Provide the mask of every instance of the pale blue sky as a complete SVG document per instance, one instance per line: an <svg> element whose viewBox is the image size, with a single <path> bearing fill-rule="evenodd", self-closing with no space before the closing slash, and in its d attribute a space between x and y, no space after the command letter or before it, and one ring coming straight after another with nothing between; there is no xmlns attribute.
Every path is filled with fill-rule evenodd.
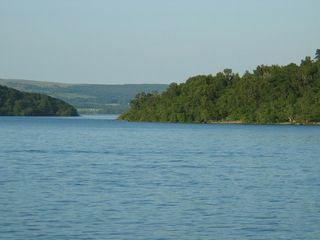
<svg viewBox="0 0 320 240"><path fill-rule="evenodd" d="M286 64L292 62L298 63L307 55L313 56L316 49L320 47L320 21L319 14L320 0L223 0L80 0L0 0L0 77L76 83L102 83L106 84L129 83L159 83L182 82L191 75L216 73L226 68L242 73L246 70L251 70L259 64Z"/></svg>

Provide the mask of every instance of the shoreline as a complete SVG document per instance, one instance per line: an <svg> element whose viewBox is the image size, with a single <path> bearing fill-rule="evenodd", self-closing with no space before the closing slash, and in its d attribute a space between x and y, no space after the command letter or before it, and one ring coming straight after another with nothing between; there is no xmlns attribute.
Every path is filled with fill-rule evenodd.
<svg viewBox="0 0 320 240"><path fill-rule="evenodd" d="M233 121L211 121L209 122L204 124L245 124L262 125L320 125L320 122L311 122L307 123L303 122L287 122L269 123L257 123L251 122Z"/></svg>
<svg viewBox="0 0 320 240"><path fill-rule="evenodd" d="M303 122L289 122L269 123L258 123L252 122L232 121L219 121L199 122L180 122L160 121L135 121L123 119L119 119L118 117L117 121L135 122L138 123L164 123L183 124L204 124L202 125L209 124L213 124L230 125L234 125L232 124L239 125L289 125L296 126L300 125L307 126L320 126L320 122L311 122L307 123Z"/></svg>

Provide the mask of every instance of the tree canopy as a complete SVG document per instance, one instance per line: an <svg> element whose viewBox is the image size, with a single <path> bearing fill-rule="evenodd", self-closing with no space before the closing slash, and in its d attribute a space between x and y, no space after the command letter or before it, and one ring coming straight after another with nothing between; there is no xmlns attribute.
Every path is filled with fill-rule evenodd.
<svg viewBox="0 0 320 240"><path fill-rule="evenodd" d="M71 105L61 100L42 94L29 93L21 92L17 90L3 86L0 86L0 115L3 116L77 116L78 114L75 108Z"/></svg>
<svg viewBox="0 0 320 240"><path fill-rule="evenodd" d="M320 122L320 50L318 49L314 60L310 57L306 57L299 65L292 63L285 66L274 65L270 66L260 65L252 72L247 72L241 76L237 73L233 73L231 69L227 69L215 75L200 75L189 78L185 83L178 84L172 83L165 92L160 94L156 93L140 93L131 101L129 110L118 118L130 121L184 122L198 122L207 123L212 122L237 121L245 123L280 123L284 122L299 123L303 123Z"/></svg>

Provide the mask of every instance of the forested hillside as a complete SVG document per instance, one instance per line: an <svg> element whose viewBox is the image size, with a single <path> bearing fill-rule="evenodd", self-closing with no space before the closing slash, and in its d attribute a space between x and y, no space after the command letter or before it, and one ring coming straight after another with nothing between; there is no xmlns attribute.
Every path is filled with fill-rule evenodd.
<svg viewBox="0 0 320 240"><path fill-rule="evenodd" d="M21 91L44 94L61 99L75 106L80 113L89 114L121 113L127 110L131 99L138 93L143 91L148 93L155 91L162 92L169 86L165 84L134 84L114 85L92 84L67 84L63 83L47 82L24 80L4 79L0 79L0 85L4 85Z"/></svg>
<svg viewBox="0 0 320 240"><path fill-rule="evenodd" d="M3 86L0 86L0 116L77 116L78 114L75 108L69 104L61 100L42 94L37 94L21 92L17 90Z"/></svg>
<svg viewBox="0 0 320 240"><path fill-rule="evenodd" d="M172 83L164 93L160 94L140 93L131 101L129 110L120 116L120 119L132 121L186 122L201 122L205 123L214 122L232 122L234 121L246 123L280 123L284 122L297 123L307 123L320 122L320 49L317 49L315 58L307 57L298 65L292 63L285 66L280 66L276 65L268 66L260 65L252 72L247 72L242 76L227 69L215 75L201 75L190 78L184 83L180 84Z"/></svg>

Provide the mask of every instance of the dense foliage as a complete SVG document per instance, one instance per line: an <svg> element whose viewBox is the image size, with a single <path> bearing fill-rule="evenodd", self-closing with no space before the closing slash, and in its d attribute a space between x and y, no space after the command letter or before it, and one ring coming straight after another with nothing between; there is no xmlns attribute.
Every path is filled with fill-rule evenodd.
<svg viewBox="0 0 320 240"><path fill-rule="evenodd" d="M0 115L3 116L77 116L78 114L75 108L69 104L61 100L42 94L37 94L21 92L17 90L3 86L0 86Z"/></svg>
<svg viewBox="0 0 320 240"><path fill-rule="evenodd" d="M317 50L315 60L308 56L298 65L292 63L286 66L277 66L279 65L266 66L262 65L257 67L252 73L246 72L243 76L233 73L231 69L226 69L214 76L210 75L206 76L202 75L193 77L181 84L172 83L165 92L161 94L155 93L150 94L140 93L131 101L129 110L120 116L120 119L132 121L188 122L202 122L237 121L245 123L262 123L301 122L305 123L320 122L320 50Z"/></svg>
<svg viewBox="0 0 320 240"><path fill-rule="evenodd" d="M40 93L64 100L77 108L78 112L86 114L95 114L122 113L127 110L131 99L139 92L150 92L155 91L162 92L169 86L165 84L133 84L113 85L91 84L68 84L25 80L0 79L0 85L4 85L21 91L36 93Z"/></svg>

